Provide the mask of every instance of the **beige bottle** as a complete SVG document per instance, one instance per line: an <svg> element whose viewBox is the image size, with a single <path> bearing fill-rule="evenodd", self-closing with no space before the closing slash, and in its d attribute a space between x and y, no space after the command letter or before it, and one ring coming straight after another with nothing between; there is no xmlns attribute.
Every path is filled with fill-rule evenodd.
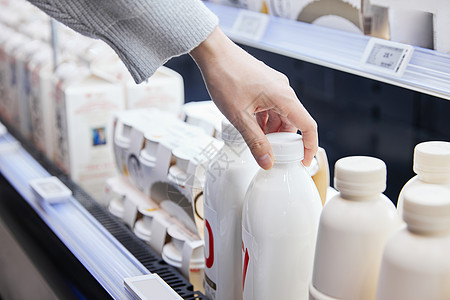
<svg viewBox="0 0 450 300"><path fill-rule="evenodd" d="M437 185L428 184L412 187L404 192L403 218L407 226L393 235L387 243L384 251L376 297L377 300L446 300L450 299L450 192L447 188Z"/></svg>
<svg viewBox="0 0 450 300"><path fill-rule="evenodd" d="M450 142L440 141L428 141L416 145L414 152L413 170L417 175L415 176L407 182L401 191L398 200L397 207L399 215L402 216L404 197L404 192L415 186L419 186L433 184L438 184L450 190Z"/></svg>
<svg viewBox="0 0 450 300"><path fill-rule="evenodd" d="M339 194L330 199L325 205L320 219L312 281L309 292L311 300L328 300L332 299L353 300L370 300L375 298L378 274L382 256L382 252L389 235L398 227L399 223L394 204L387 197L382 194L386 187L386 167L383 161L377 158L361 156L355 156L339 159L335 165L335 187L339 190Z"/></svg>

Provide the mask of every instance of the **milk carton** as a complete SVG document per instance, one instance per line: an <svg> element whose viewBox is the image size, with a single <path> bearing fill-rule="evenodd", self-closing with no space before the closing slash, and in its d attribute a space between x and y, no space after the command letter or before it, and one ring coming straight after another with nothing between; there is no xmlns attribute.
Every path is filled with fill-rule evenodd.
<svg viewBox="0 0 450 300"><path fill-rule="evenodd" d="M98 200L102 197L106 180L116 174L113 155L112 146L109 142L108 133L112 128L111 123L114 113L124 108L124 103L121 86L91 74L85 67L80 67L73 63L68 63L59 66L56 75L55 103L56 117L55 161L62 170L71 176L73 180Z"/></svg>

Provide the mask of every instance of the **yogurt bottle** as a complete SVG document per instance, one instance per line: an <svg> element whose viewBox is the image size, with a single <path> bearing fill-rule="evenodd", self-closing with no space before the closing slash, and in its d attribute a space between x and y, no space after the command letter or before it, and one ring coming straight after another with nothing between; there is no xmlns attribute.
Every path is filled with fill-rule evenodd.
<svg viewBox="0 0 450 300"><path fill-rule="evenodd" d="M294 133L273 133L266 135L273 149L274 161L273 167L269 170L259 170L250 185L246 195L243 210L242 226L243 268L243 299L247 300L252 299L308 299L308 285L310 281L312 272L317 231L322 205L320 196L314 183L307 171L301 162L304 156L302 137Z"/></svg>

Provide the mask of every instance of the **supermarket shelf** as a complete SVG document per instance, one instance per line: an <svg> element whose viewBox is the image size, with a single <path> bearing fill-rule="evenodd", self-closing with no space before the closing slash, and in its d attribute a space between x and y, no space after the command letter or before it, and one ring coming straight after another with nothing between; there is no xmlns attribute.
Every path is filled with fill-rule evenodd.
<svg viewBox="0 0 450 300"><path fill-rule="evenodd" d="M221 29L232 39L238 43L305 61L387 83L423 93L450 100L450 55L418 47L414 47L413 55L403 75L399 77L392 75L369 71L362 66L360 62L370 37L281 18L267 15L268 24L261 36L257 38L249 38L236 32L233 27L242 9L233 7L214 4L206 2L207 7L219 17Z"/></svg>
<svg viewBox="0 0 450 300"><path fill-rule="evenodd" d="M8 133L0 136L0 172L29 204L49 227L114 299L134 299L123 287L123 278L147 274L151 273L133 256L108 232L72 197L68 201L57 204L50 204L37 200L28 184L29 180L52 176L23 149L17 140Z"/></svg>
<svg viewBox="0 0 450 300"><path fill-rule="evenodd" d="M164 262L159 254L155 252L144 242L135 236L130 229L111 215L40 152L30 142L26 140L12 127L7 128L0 122L0 173L30 206L49 228L113 299L136 299L124 288L124 278L145 275L152 273L158 275L184 299L189 300L207 299L201 292L193 290L193 286L178 270ZM55 176L72 191L73 195L67 202L51 204L38 200L29 185L31 179Z"/></svg>

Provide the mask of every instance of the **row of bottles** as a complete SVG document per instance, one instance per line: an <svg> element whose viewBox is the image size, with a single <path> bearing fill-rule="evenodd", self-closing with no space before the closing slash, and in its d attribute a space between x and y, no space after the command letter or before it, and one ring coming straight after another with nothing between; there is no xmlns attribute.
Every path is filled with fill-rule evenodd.
<svg viewBox="0 0 450 300"><path fill-rule="evenodd" d="M328 200L323 208L317 188L301 161L303 157L303 144L300 136L293 133L275 133L266 135L273 149L274 166L269 170L258 169L238 131L229 123L224 121L222 137L226 145L210 166L205 187L205 290L209 299L301 299L322 300L342 299L346 300L435 299L448 299L450 295L450 260L447 256L450 250L450 142L428 142L420 144L415 149L414 170L418 175L406 184L399 197L399 210L383 193L386 187L386 164L377 158L361 156L343 158L336 162L334 184L339 193Z"/></svg>

